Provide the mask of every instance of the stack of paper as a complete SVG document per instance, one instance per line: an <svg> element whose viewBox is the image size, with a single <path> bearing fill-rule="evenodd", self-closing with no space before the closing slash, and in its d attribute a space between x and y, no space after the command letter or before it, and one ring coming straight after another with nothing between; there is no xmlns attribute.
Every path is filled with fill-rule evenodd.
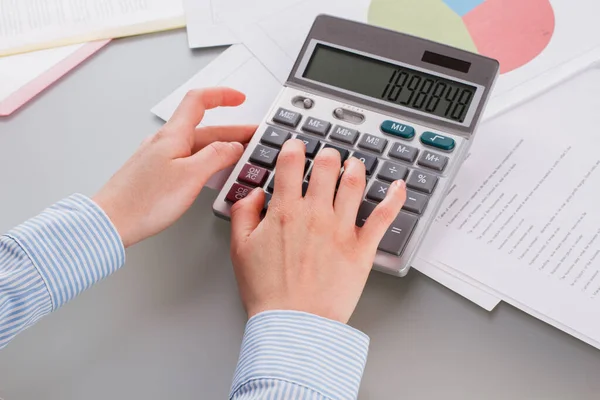
<svg viewBox="0 0 600 400"><path fill-rule="evenodd" d="M9 115L47 87L108 43L108 39L118 37L170 29L184 26L184 17L182 0L105 0L101 2L92 2L65 0L51 0L41 2L37 0L0 0L0 116ZM89 39L95 42L85 44Z"/></svg>
<svg viewBox="0 0 600 400"><path fill-rule="evenodd" d="M235 87L248 95L248 102L239 109L224 109L206 114L205 125L261 121L286 78L315 17L323 13L376 24L443 42L500 59L502 71L471 154L448 196L414 267L490 311L501 299L600 349L600 324L597 320L600 285L600 214L593 206L599 199L594 191L600 182L600 158L589 143L594 141L594 127L600 123L594 95L600 88L600 73L594 67L600 60L600 30L594 22L600 6L595 0L580 0L575 7L570 0L288 0L255 2L249 10L241 0L189 0L186 4L189 42L192 47L235 44L151 111L167 121L188 89L220 85ZM222 181L212 182L217 188Z"/></svg>
<svg viewBox="0 0 600 400"><path fill-rule="evenodd" d="M112 38L176 28L185 26L181 0L104 0L100 2L75 1L71 0L46 0L42 2L37 0L0 0L0 56L61 46L95 40Z"/></svg>

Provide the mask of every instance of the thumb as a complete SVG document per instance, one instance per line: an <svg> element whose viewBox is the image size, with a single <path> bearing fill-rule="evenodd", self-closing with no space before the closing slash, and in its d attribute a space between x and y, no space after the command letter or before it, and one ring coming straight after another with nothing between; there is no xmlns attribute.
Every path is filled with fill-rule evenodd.
<svg viewBox="0 0 600 400"><path fill-rule="evenodd" d="M197 168L197 170L201 170L204 175L205 180L207 180L217 172L235 164L240 158L244 152L244 148L242 144L237 142L213 142L201 150L189 157L191 161Z"/></svg>
<svg viewBox="0 0 600 400"><path fill-rule="evenodd" d="M256 188L245 198L234 204L231 209L232 239L233 245L235 245L246 240L258 226L261 220L261 213L264 205L265 197L264 191L260 188Z"/></svg>

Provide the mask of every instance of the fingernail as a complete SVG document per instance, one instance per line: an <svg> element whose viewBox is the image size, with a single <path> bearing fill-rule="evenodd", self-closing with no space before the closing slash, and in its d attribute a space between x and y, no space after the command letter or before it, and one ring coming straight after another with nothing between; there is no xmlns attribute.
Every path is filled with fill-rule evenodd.
<svg viewBox="0 0 600 400"><path fill-rule="evenodd" d="M406 184L404 180L398 180L393 183L396 188L399 189L404 189L406 186Z"/></svg>
<svg viewBox="0 0 600 400"><path fill-rule="evenodd" d="M244 146L241 143L237 142L230 142L230 144L233 148L235 150L242 151L244 150Z"/></svg>

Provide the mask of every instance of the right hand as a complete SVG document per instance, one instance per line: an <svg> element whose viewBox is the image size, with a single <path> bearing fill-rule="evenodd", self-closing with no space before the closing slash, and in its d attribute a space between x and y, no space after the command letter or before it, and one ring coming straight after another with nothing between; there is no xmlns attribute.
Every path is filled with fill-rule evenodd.
<svg viewBox="0 0 600 400"><path fill-rule="evenodd" d="M371 269L379 242L401 209L406 198L405 182L399 180L391 185L386 198L375 209L362 228L355 227L355 223L365 188L365 167L358 159L352 158L344 163L345 170L336 196L335 191L341 165L339 153L333 149L325 149L316 156L306 197L302 196L305 155L305 146L300 140L290 140L285 143L278 159L274 193L265 217L261 222L264 194L263 189L256 189L246 198L232 206L232 258L242 299L249 317L268 310L289 310L302 311L345 323L349 320L357 304Z"/></svg>

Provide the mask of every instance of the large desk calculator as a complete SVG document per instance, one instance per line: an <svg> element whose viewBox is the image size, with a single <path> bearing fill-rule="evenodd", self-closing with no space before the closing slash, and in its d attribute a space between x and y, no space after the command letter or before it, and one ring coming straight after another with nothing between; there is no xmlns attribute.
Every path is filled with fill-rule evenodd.
<svg viewBox="0 0 600 400"><path fill-rule="evenodd" d="M407 185L407 202L380 242L374 266L377 270L399 276L405 275L429 227L434 220L444 198L467 155L478 123L498 74L499 65L496 60L405 34L321 14L315 21L287 81L213 205L215 215L229 219L232 204L248 195L254 187L263 187L266 193L265 212L273 192L277 156L285 141L295 137L305 142L306 147L305 190L309 182L313 159L321 149L331 147L339 151L343 160L355 156L365 164L368 180L363 202L358 213L357 225L361 226L378 203L384 198L390 183L403 178Z"/></svg>

